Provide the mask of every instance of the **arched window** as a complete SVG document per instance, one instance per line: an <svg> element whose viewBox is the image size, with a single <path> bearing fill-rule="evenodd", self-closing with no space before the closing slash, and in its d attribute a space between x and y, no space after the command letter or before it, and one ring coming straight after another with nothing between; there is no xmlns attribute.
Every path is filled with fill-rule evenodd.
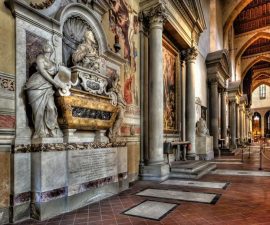
<svg viewBox="0 0 270 225"><path fill-rule="evenodd" d="M266 86L267 85L263 84L259 86L259 98L261 99L265 99L266 97Z"/></svg>

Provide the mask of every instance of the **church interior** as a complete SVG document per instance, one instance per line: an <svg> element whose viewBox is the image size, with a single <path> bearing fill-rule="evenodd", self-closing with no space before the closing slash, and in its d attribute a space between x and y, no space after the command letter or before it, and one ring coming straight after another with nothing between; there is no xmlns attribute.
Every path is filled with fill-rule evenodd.
<svg viewBox="0 0 270 225"><path fill-rule="evenodd" d="M270 98L270 0L0 0L0 224L41 225L191 225L217 224L224 225L270 224Z"/></svg>

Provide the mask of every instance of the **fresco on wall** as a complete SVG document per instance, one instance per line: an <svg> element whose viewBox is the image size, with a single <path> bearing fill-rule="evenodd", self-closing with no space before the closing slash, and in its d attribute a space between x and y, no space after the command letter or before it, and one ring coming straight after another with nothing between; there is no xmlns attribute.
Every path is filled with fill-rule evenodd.
<svg viewBox="0 0 270 225"><path fill-rule="evenodd" d="M167 132L173 132L177 130L176 106L176 67L177 55L169 44L165 42L163 42L163 72L164 94L164 130Z"/></svg>
<svg viewBox="0 0 270 225"><path fill-rule="evenodd" d="M123 48L123 57L127 60L127 64L125 65L124 74L123 95L127 105L134 106L139 106L139 101L138 92L139 94L138 85L137 65L138 55L138 31L139 27L138 20L138 16L137 12L133 9L127 0L107 0L110 6L109 15L110 28L112 32L120 38L121 47Z"/></svg>

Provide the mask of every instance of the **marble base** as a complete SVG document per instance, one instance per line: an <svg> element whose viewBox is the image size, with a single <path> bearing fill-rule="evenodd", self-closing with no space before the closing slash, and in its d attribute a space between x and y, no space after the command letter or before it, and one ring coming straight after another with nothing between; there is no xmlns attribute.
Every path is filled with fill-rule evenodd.
<svg viewBox="0 0 270 225"><path fill-rule="evenodd" d="M162 181L168 178L169 176L170 168L169 170L169 165L164 163L165 164L161 164L151 165L143 166L141 169L140 179L143 180L153 180Z"/></svg>
<svg viewBox="0 0 270 225"><path fill-rule="evenodd" d="M0 224L5 224L9 222L9 208L0 208Z"/></svg>
<svg viewBox="0 0 270 225"><path fill-rule="evenodd" d="M199 137L201 136L196 136L196 152L200 159L205 160L212 160L214 158L213 145L213 137L211 136L205 136Z"/></svg>
<svg viewBox="0 0 270 225"><path fill-rule="evenodd" d="M10 210L11 210L11 219L10 217L11 222L15 223L16 222L28 219L30 218L30 206L29 202L15 206L12 206Z"/></svg>
<svg viewBox="0 0 270 225"><path fill-rule="evenodd" d="M32 177L31 194L32 192L31 203L31 213L32 217L38 220L45 220L50 218L79 208L111 196L128 189L129 185L127 171L127 147L112 147L108 148L91 149L79 150L60 151L44 152L37 152L31 153Z"/></svg>
<svg viewBox="0 0 270 225"><path fill-rule="evenodd" d="M160 220L166 216L169 213L176 207L177 207L177 204L166 203L162 202L152 201L146 201L124 212L123 213L124 215L133 216L149 219L156 220Z"/></svg>

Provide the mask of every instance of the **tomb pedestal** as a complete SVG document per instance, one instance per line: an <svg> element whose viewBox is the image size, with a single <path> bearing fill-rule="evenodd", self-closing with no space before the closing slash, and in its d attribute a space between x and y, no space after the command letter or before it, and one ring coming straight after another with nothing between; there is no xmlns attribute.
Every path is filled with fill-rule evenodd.
<svg viewBox="0 0 270 225"><path fill-rule="evenodd" d="M210 160L214 159L213 144L213 137L211 136L196 136L196 152L200 159L203 160Z"/></svg>

